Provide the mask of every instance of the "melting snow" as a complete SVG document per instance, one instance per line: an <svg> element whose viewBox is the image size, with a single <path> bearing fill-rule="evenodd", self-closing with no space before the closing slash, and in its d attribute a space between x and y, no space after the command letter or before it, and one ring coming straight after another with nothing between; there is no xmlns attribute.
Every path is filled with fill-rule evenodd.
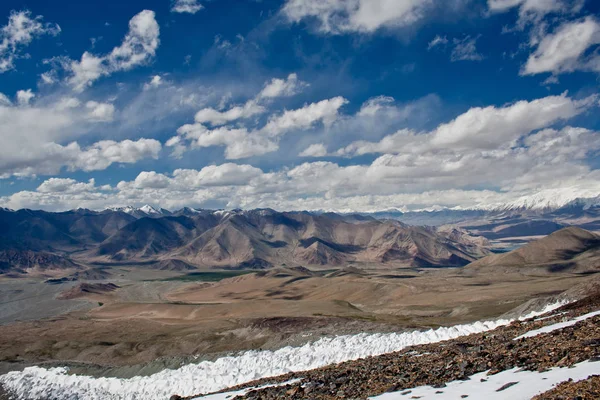
<svg viewBox="0 0 600 400"><path fill-rule="evenodd" d="M582 315L569 321L552 324L544 327L527 332L526 333L515 338L514 340L525 338L533 337L544 333L548 333L553 331L574 325L578 322L582 321L600 314L600 310L586 314Z"/></svg>
<svg viewBox="0 0 600 400"><path fill-rule="evenodd" d="M528 400L537 395L553 388L556 384L571 379L578 381L585 379L592 375L600 373L600 362L593 362L587 361L575 365L570 368L553 368L547 372L525 371L516 368L488 376L486 372L475 374L468 380L450 382L443 388L436 388L425 386L385 394L370 398L380 400L393 400L411 398L419 398L423 400L432 399L440 399L449 400L466 398L471 399L502 400L508 399L515 400Z"/></svg>
<svg viewBox="0 0 600 400"><path fill-rule="evenodd" d="M210 393L265 377L277 376L293 371L304 371L332 364L401 350L412 345L432 343L490 330L509 324L513 320L503 319L448 327L442 327L435 330L380 334L362 334L323 338L300 347L285 347L275 351L248 351L241 354L184 366L176 370L165 370L150 376L125 379L70 375L65 367L47 369L38 367L30 367L0 376L0 381L7 389L15 391L20 398L33 399L63 398L73 400L114 400L118 399L139 400L165 399L174 394L188 396L201 393ZM565 303L557 303L547 306L541 311L528 314L520 319L532 318L560 307Z"/></svg>

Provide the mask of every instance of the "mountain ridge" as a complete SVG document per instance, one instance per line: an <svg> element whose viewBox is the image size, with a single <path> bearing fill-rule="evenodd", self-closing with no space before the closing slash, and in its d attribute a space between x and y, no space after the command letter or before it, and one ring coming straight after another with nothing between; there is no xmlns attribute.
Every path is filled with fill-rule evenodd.
<svg viewBox="0 0 600 400"><path fill-rule="evenodd" d="M54 254L79 264L101 263L116 264L124 262L161 265L166 268L210 267L263 269L278 265L343 265L349 263L374 263L392 266L461 266L489 253L484 241L470 236L465 230L438 230L434 228L410 226L398 221L383 221L357 215L346 216L332 213L318 214L303 212L281 213L270 209L221 211L195 210L184 209L181 213L161 216L136 217L121 210L106 210L99 212L79 209L60 213L28 210L0 211L0 250L15 250Z"/></svg>

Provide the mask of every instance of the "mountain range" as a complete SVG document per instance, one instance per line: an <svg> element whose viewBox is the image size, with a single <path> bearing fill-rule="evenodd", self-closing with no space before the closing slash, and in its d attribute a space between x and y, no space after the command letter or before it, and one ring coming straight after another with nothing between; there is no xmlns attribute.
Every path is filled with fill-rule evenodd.
<svg viewBox="0 0 600 400"><path fill-rule="evenodd" d="M187 208L174 212L145 207L140 209L129 208L104 210L99 212L82 209L56 213L30 210L0 210L0 266L3 271L24 271L63 268L76 268L96 264L143 264L165 269L186 269L198 267L245 268L262 269L277 265L326 265L335 266L354 262L404 266L462 266L489 253L485 239L473 237L461 229L410 226L396 220L378 220L369 216L300 212L281 213L270 209L221 211L197 210Z"/></svg>

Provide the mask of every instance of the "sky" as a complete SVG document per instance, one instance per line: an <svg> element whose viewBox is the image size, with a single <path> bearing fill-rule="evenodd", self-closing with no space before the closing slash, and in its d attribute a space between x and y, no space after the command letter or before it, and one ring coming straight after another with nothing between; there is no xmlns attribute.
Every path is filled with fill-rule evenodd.
<svg viewBox="0 0 600 400"><path fill-rule="evenodd" d="M592 0L151 0L140 1L6 0L0 4L0 207L61 210L150 204L158 208L273 208L279 210L379 211L390 209L489 208L529 199L556 200L600 195L600 2Z"/></svg>

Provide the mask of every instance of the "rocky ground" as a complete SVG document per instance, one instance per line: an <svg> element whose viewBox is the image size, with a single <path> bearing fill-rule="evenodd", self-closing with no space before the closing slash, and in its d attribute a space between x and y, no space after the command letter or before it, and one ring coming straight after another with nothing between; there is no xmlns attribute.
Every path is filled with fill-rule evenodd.
<svg viewBox="0 0 600 400"><path fill-rule="evenodd" d="M583 400L593 400L598 399L600 392L600 375L595 375L585 380L577 382L571 380L559 384L556 388L535 397L531 400L568 400L572 399Z"/></svg>
<svg viewBox="0 0 600 400"><path fill-rule="evenodd" d="M466 378L478 372L489 371L493 374L516 367L533 371L544 371L552 367L567 367L586 360L598 361L600 370L600 315L581 321L574 325L535 337L512 340L523 333L600 309L600 292L555 311L552 318L519 321L492 331L434 344L411 347L399 352L343 363L305 372L291 373L277 378L265 379L228 390L259 386L271 383L281 383L296 379L296 383L250 391L241 398L257 400L278 399L361 399L397 390L410 395L410 388L426 385L437 387L442 395L446 383ZM600 391L596 380L588 384L566 385L564 389L565 397L540 397L545 398L576 398L576 390L591 390L594 398L600 398Z"/></svg>

